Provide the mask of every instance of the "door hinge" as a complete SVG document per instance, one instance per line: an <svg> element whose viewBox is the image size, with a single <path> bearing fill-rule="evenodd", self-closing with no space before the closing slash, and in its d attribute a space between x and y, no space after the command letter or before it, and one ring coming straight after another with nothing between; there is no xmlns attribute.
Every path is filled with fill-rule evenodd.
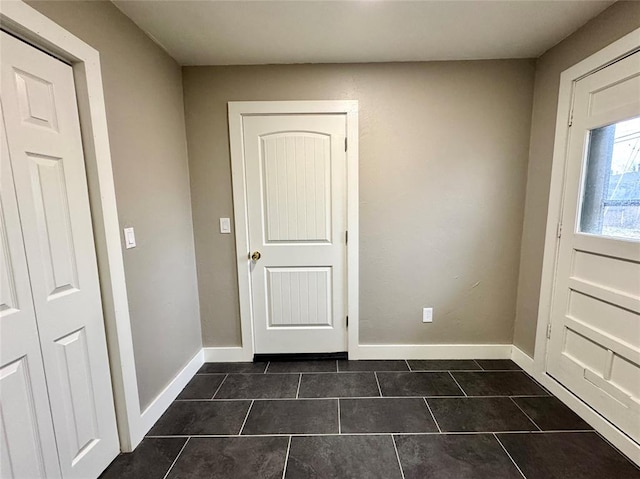
<svg viewBox="0 0 640 479"><path fill-rule="evenodd" d="M345 147L345 152L347 151L348 145L347 139L345 136L344 149Z"/></svg>
<svg viewBox="0 0 640 479"><path fill-rule="evenodd" d="M346 230L345 233L345 244L348 244L348 230Z"/></svg>
<svg viewBox="0 0 640 479"><path fill-rule="evenodd" d="M349 318L347 314L346 319L346 326L348 329L349 322Z"/></svg>
<svg viewBox="0 0 640 479"><path fill-rule="evenodd" d="M573 109L572 107L570 114L568 124L569 127L571 127L573 123L573 118L574 112L573 114Z"/></svg>
<svg viewBox="0 0 640 479"><path fill-rule="evenodd" d="M552 324L550 323L549 322L547 326L547 330L546 335L547 339L549 339L551 338L551 334Z"/></svg>
<svg viewBox="0 0 640 479"><path fill-rule="evenodd" d="M557 225L557 238L561 238L562 232L562 223L560 220Z"/></svg>

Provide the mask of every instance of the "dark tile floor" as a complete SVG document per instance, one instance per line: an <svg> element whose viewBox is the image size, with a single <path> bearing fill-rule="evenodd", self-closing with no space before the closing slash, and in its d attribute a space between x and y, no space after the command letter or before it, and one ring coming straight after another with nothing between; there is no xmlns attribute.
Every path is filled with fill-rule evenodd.
<svg viewBox="0 0 640 479"><path fill-rule="evenodd" d="M209 363L204 365L133 453L120 455L103 474L101 479L285 478L393 479L432 478L499 478L640 479L640 470L510 360L422 360L418 361L312 361L257 363Z"/></svg>

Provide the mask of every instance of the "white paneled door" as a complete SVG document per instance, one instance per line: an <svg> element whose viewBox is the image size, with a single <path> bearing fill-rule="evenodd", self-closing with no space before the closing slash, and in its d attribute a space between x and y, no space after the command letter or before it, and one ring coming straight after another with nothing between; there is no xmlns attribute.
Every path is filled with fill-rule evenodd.
<svg viewBox="0 0 640 479"><path fill-rule="evenodd" d="M255 352L259 354L290 353L324 353L346 351L346 141L346 115L310 114L306 115L267 115L247 116L243 118L243 129L249 236L253 323Z"/></svg>
<svg viewBox="0 0 640 479"><path fill-rule="evenodd" d="M2 64L0 90L8 151L3 151L3 213L7 228L3 230L4 252L1 317L2 337L2 417L6 435L14 421L23 422L22 437L7 440L8 455L17 458L11 462L7 477L56 477L55 473L44 472L51 448L56 446L62 476L66 478L96 478L119 452L87 187L72 67L2 32ZM44 452L27 456L27 449L16 451L21 443L35 445L39 443ZM50 405L55 442L50 434L51 426L41 411L44 400ZM33 474L21 474L24 460L33 462ZM42 356L47 393L44 388L41 362L34 346L38 341ZM26 399L20 409L15 403L21 393ZM12 182L15 191L4 187ZM25 316L22 324L14 318ZM10 410L17 416L6 416ZM5 341L12 344L5 350Z"/></svg>
<svg viewBox="0 0 640 479"><path fill-rule="evenodd" d="M574 90L572 122L567 152L562 220L559 230L560 240L552 310L547 370L553 377L636 441L640 441L640 53L636 53L576 82Z"/></svg>

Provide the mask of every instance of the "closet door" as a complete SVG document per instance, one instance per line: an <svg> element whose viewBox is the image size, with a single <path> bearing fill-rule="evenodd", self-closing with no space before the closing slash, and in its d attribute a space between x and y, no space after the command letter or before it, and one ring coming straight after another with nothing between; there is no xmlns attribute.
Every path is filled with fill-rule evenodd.
<svg viewBox="0 0 640 479"><path fill-rule="evenodd" d="M29 274L62 476L89 479L98 477L119 451L92 228L90 210L72 68L68 65L2 32L1 52L2 58L0 92Z"/></svg>
<svg viewBox="0 0 640 479"><path fill-rule="evenodd" d="M55 440L38 335L16 198L3 118L0 113L0 412L0 450L0 477L8 479L37 478L60 478Z"/></svg>

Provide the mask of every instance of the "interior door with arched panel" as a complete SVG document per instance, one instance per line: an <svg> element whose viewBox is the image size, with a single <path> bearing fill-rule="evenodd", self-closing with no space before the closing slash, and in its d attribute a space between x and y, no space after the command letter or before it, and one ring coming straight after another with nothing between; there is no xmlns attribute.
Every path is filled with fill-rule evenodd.
<svg viewBox="0 0 640 479"><path fill-rule="evenodd" d="M260 115L243 117L243 129L248 223L250 252L246 260L250 262L252 310L255 352L259 354L302 353L326 353L346 351L346 141L346 116L338 114L310 114L306 115Z"/></svg>

